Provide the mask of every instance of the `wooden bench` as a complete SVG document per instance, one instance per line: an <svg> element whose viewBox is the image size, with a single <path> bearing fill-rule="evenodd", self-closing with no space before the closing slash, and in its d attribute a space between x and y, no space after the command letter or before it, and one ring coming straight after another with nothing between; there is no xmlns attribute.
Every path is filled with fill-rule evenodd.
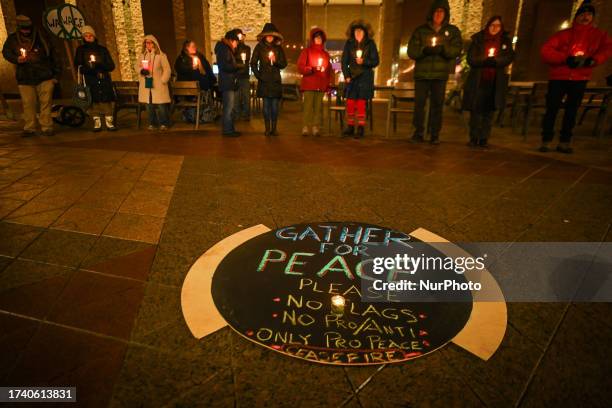
<svg viewBox="0 0 612 408"><path fill-rule="evenodd" d="M414 114L415 109L414 108L415 92L413 83L398 83L394 89L395 89L390 95L388 102L387 116L385 137L389 138L390 129L392 124L394 134L397 130L397 115L401 113L409 113ZM398 106L398 102L411 103L411 106Z"/></svg>
<svg viewBox="0 0 612 408"><path fill-rule="evenodd" d="M113 81L116 97L116 101L114 105L114 114L113 114L115 123L117 123L117 116L120 111L126 109L133 109L136 111L137 119L137 127L140 128L142 107L138 100L139 86L139 81Z"/></svg>
<svg viewBox="0 0 612 408"><path fill-rule="evenodd" d="M196 111L194 129L199 130L200 115L200 111L202 107L203 93L200 89L199 82L197 81L176 81L172 83L171 89L173 104L172 102L171 112L174 112L174 109L178 107L195 107ZM174 97L176 96L183 97L177 101Z"/></svg>

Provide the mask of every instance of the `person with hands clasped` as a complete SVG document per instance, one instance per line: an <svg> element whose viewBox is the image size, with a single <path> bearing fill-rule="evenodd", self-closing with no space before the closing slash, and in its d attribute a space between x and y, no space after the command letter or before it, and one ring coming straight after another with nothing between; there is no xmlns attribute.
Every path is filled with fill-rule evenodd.
<svg viewBox="0 0 612 408"><path fill-rule="evenodd" d="M88 114L92 117L94 126L92 131L97 132L102 131L102 115L104 118L106 129L110 131L116 131L113 115L113 106L112 104L115 100L115 94L110 74L115 68L114 62L107 48L99 44L94 29L90 26L84 26L81 31L83 38L83 44L77 48L74 60L74 65L84 76L86 86L90 89L92 98L92 104L88 110Z"/></svg>
<svg viewBox="0 0 612 408"><path fill-rule="evenodd" d="M494 16L489 19L483 30L473 35L467 55L467 61L471 68L464 86L462 109L470 112L470 139L468 145L472 147L478 146L487 147L495 110L502 109L505 105L509 77L505 69L512 63L514 56L510 34L503 30L502 20L500 16Z"/></svg>
<svg viewBox="0 0 612 408"><path fill-rule="evenodd" d="M4 43L2 53L5 59L16 66L16 78L23 107L23 117L24 121L23 136L28 137L36 134L37 122L37 107L41 108L38 118L43 135L50 136L54 134L52 116L51 117L53 90L60 73L60 66L57 62L51 42L46 39L38 29L34 27L30 18L19 14L16 18L17 31L9 35Z"/></svg>
<svg viewBox="0 0 612 408"><path fill-rule="evenodd" d="M136 64L136 68L139 73L139 103L147 104L148 120L149 123L148 130L155 130L158 126L161 131L167 130L170 124L169 111L169 105L171 101L168 85L171 75L171 68L166 54L161 51L157 39L152 35L148 35L143 38L142 51Z"/></svg>
<svg viewBox="0 0 612 408"><path fill-rule="evenodd" d="M277 136L277 123L279 110L279 106L283 89L280 71L287 66L287 61L282 46L283 37L272 23L266 23L261 33L257 35L258 44L254 48L250 64L253 72L258 81L257 90L257 96L263 98L263 113L265 125L265 136Z"/></svg>
<svg viewBox="0 0 612 408"><path fill-rule="evenodd" d="M235 51L239 43L238 30L234 29L227 32L223 38L215 44L215 51L216 59L219 69L219 89L222 94L223 106L222 131L223 135L227 137L236 137L240 136L240 132L236 131L234 127L234 119L233 115L235 104L235 100L239 85L238 74L239 70L245 66L244 62L235 59Z"/></svg>
<svg viewBox="0 0 612 408"><path fill-rule="evenodd" d="M315 27L310 32L310 41L308 47L302 50L297 62L299 72L303 75L300 88L303 93L303 125L302 136L309 136L311 128L313 136L319 136L322 122L323 99L325 93L329 88L332 77L332 68L329 54L325 49L326 34L321 28Z"/></svg>
<svg viewBox="0 0 612 408"><path fill-rule="evenodd" d="M346 85L346 104L347 126L342 136L355 136L355 138L363 138L366 119L366 109L367 101L372 99L374 95L374 69L379 63L379 57L376 45L373 39L374 34L371 25L362 20L356 20L351 22L347 30L347 38L342 55L342 70ZM357 122L357 131L355 134L355 122Z"/></svg>
<svg viewBox="0 0 612 408"><path fill-rule="evenodd" d="M461 55L462 47L461 31L455 26L450 24L450 8L447 0L433 0L427 19L427 23L416 28L409 41L408 50L409 57L415 61L414 77L415 81L415 109L413 121L415 132L412 137L412 142L423 142L425 130L425 108L428 97L430 101L430 116L429 120L431 135L430 143L435 145L439 144L439 136L442 126L443 107L446 85L450 73L454 71L456 58Z"/></svg>
<svg viewBox="0 0 612 408"><path fill-rule="evenodd" d="M562 153L572 153L571 141L577 113L583 98L586 86L592 75L593 67L604 64L612 53L612 39L607 33L594 27L593 22L596 8L587 0L577 9L573 24L570 28L557 32L546 41L541 49L542 60L549 65L549 79L546 100L546 110L542 124L542 144L539 150L544 153L550 151L550 144L554 137L554 126L557 114L562 105L562 101L565 96L563 121L560 136L560 142L556 149Z"/></svg>

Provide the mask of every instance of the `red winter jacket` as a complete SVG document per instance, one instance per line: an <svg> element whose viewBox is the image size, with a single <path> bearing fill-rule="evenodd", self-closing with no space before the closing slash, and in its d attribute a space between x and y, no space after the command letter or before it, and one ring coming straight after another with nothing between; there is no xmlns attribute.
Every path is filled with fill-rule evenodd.
<svg viewBox="0 0 612 408"><path fill-rule="evenodd" d="M605 32L596 28L591 25L582 25L575 23L570 28L557 32L545 42L541 49L541 56L543 61L550 66L549 75L549 80L574 80L579 81L590 80L592 73L593 67L570 68L566 63L566 59L571 56L575 56L577 52L583 52L585 58L592 57L595 61L595 66L603 64L612 54L612 38Z"/></svg>
<svg viewBox="0 0 612 408"><path fill-rule="evenodd" d="M324 46L326 39L326 34L321 28L313 28L310 33L310 41L309 46L302 51L298 59L297 64L299 72L303 75L300 89L303 91L326 91L330 86L332 75L332 68L329 55ZM323 44L317 46L314 42L314 34L320 31L323 35ZM319 71L315 69L319 64L319 58L321 61L323 70Z"/></svg>

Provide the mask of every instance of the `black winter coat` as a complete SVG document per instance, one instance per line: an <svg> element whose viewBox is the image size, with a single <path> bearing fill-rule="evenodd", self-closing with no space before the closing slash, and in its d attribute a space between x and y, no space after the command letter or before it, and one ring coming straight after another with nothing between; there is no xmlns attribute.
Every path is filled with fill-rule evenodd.
<svg viewBox="0 0 612 408"><path fill-rule="evenodd" d="M115 69L115 64L107 48L99 44L95 41L90 43L86 42L81 45L77 48L74 60L74 65L77 70L80 66L80 72L84 75L86 85L90 88L93 102L111 102L115 100L115 94L110 73ZM90 61L92 54L95 58L95 63L91 63Z"/></svg>
<svg viewBox="0 0 612 408"><path fill-rule="evenodd" d="M5 59L11 63L17 65L16 74L17 83L20 85L37 85L49 79L57 79L60 73L60 66L56 61L51 43L43 37L34 29L31 37L33 41L24 42L24 37L17 33L10 34L4 44L2 52ZM20 51L21 47L27 50L27 60L23 63L18 63L18 58L21 54Z"/></svg>
<svg viewBox="0 0 612 408"><path fill-rule="evenodd" d="M183 51L177 58L175 62L175 70L177 74L177 81L198 81L201 90L210 90L217 81L212 68L204 55L199 52L196 54L200 61L204 69L205 73L203 75L198 68L193 69L193 57L187 53Z"/></svg>
<svg viewBox="0 0 612 408"><path fill-rule="evenodd" d="M351 78L350 82L346 86L346 97L352 99L372 99L374 95L374 73L373 69L379 64L379 56L375 42L366 36L359 45L354 38L350 38L345 44L341 60L342 62L342 71L345 78ZM359 48L363 51L362 57L363 62L360 66L356 62L356 53Z"/></svg>
<svg viewBox="0 0 612 408"><path fill-rule="evenodd" d="M470 66L470 71L467 79L464 85L464 92L462 105L462 109L470 111L476 107L477 99L477 92L480 86L482 74L482 69L485 68L486 57L485 46L485 31L480 31L472 36L472 41L468 50L467 57L467 61ZM514 59L514 51L512 47L512 41L508 33L504 32L502 36L501 47L495 58L496 68L494 104L494 110L498 110L504 107L506 98L509 76L506 72L506 67L512 63Z"/></svg>
<svg viewBox="0 0 612 408"><path fill-rule="evenodd" d="M251 58L251 47L250 47L242 42L240 42L237 47L234 54L236 60L242 62L241 54L244 53L246 54L245 63L239 70L237 74L238 78L250 78L249 66L249 62Z"/></svg>
<svg viewBox="0 0 612 408"><path fill-rule="evenodd" d="M250 62L252 71L258 80L257 93L257 97L281 98L283 92L281 75L280 71L287 66L287 62L285 54L281 45L276 43L267 43L263 38L256 46L253 51L253 55ZM269 53L270 51L274 52L276 59L275 63L270 65Z"/></svg>
<svg viewBox="0 0 612 408"><path fill-rule="evenodd" d="M238 85L237 78L237 71L244 65L241 61L239 62L235 59L233 51L228 41L223 39L216 43L215 50L216 58L219 71L219 89L221 92L232 91L236 90Z"/></svg>

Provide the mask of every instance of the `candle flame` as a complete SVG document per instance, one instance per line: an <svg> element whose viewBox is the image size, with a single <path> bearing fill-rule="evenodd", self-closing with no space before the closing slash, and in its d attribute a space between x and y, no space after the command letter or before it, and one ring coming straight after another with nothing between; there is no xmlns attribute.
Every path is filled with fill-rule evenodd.
<svg viewBox="0 0 612 408"><path fill-rule="evenodd" d="M332 304L335 306L345 306L345 299L343 296L339 295L336 295L332 297Z"/></svg>
<svg viewBox="0 0 612 408"><path fill-rule="evenodd" d="M495 55L495 50L496 52L495 48L490 48L488 51L488 57L494 57Z"/></svg>
<svg viewBox="0 0 612 408"><path fill-rule="evenodd" d="M21 48L20 51L22 57L25 57L26 55L26 50L25 48Z"/></svg>
<svg viewBox="0 0 612 408"><path fill-rule="evenodd" d="M435 47L437 42L437 38L435 37L433 37L432 40L432 46Z"/></svg>
<svg viewBox="0 0 612 408"><path fill-rule="evenodd" d="M95 55L91 55L90 58L90 62L95 62L96 60Z"/></svg>
<svg viewBox="0 0 612 408"><path fill-rule="evenodd" d="M357 50L356 53L357 58L361 58L363 54L363 51L361 50Z"/></svg>

